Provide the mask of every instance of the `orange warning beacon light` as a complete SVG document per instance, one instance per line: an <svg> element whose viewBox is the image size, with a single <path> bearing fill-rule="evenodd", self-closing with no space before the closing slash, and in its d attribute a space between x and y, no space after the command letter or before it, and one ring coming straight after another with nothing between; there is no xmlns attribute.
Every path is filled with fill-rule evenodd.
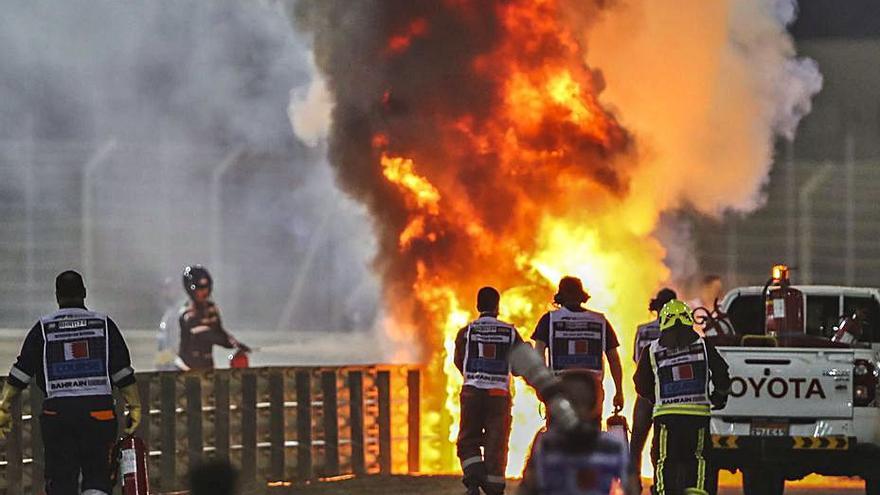
<svg viewBox="0 0 880 495"><path fill-rule="evenodd" d="M789 267L784 264L778 264L773 266L772 271L772 277L775 282L780 283L789 281Z"/></svg>

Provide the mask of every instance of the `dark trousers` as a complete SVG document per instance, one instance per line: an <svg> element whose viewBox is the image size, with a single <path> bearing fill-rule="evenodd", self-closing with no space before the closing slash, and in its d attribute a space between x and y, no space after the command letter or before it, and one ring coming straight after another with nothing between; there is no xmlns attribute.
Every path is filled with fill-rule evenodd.
<svg viewBox="0 0 880 495"><path fill-rule="evenodd" d="M635 403L633 415L633 423L630 444L631 467L635 475L640 476L641 472L643 450L652 427L653 403L639 396Z"/></svg>
<svg viewBox="0 0 880 495"><path fill-rule="evenodd" d="M500 495L504 493L505 485L505 474L511 425L511 400L509 395L500 391L488 391L467 386L462 388L461 401L460 430L457 443L457 452L464 473L463 482L472 492L480 486L487 495Z"/></svg>
<svg viewBox="0 0 880 495"><path fill-rule="evenodd" d="M664 415L654 419L654 433L651 454L655 467L653 494L658 495L714 495L717 491L717 474L710 464L708 457L711 441L708 417L681 415Z"/></svg>
<svg viewBox="0 0 880 495"><path fill-rule="evenodd" d="M47 495L80 495L80 473L82 477L82 490L94 489L103 491L109 494L112 490L110 479L110 453L116 439L117 429L117 422L112 410L96 411L93 417L89 412L73 413L65 413L46 409L40 417L45 456L45 489Z"/></svg>

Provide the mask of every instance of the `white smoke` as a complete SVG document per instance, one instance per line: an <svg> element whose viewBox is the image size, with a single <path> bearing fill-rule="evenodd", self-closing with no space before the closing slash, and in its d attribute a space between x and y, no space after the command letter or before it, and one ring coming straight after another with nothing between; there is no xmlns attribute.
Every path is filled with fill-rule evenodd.
<svg viewBox="0 0 880 495"><path fill-rule="evenodd" d="M756 86L755 94L762 99L769 113L769 127L774 134L792 140L800 119L810 112L812 105L812 97L822 89L822 77L816 62L810 58L797 57L793 41L784 29L795 20L797 12L797 0L764 0L760 1L736 1L731 4L729 44L741 58L737 63L753 67Z"/></svg>
<svg viewBox="0 0 880 495"><path fill-rule="evenodd" d="M717 216L727 210L749 212L764 203L763 190L773 159L774 142L777 137L793 138L798 122L810 110L812 97L821 89L822 79L815 61L797 57L793 40L785 29L797 13L794 0L682 0L674 3L634 0L610 8L588 33L588 61L601 70L608 85L602 99L616 109L624 125L635 133L640 155L640 168L632 182L632 199L637 206L653 205L658 213L689 205L702 213Z"/></svg>
<svg viewBox="0 0 880 495"><path fill-rule="evenodd" d="M81 237L91 240L95 271L88 281L91 306L111 312L123 323L147 327L156 326L164 308L153 308L152 296L166 275L177 279L185 263L205 263L216 275L216 295L230 329L315 329L369 328L374 320L379 294L368 265L375 248L366 214L338 190L326 162L291 136L287 107L293 87L304 87L298 134L315 144L330 114L321 81L312 81L311 48L292 30L282 4L274 0L159 0L120 2L109 0L31 0L3 3L0 32L0 204L17 204L28 194L27 176L39 177L31 183L35 198L52 198L52 222L40 215L33 230L36 243L64 246L55 251L36 249L32 263L39 286L63 269L76 268L88 273L80 251ZM9 313L32 295L16 286L17 297L0 307L0 322L18 326L33 317ZM18 270L24 256L13 250L0 252L0 262ZM105 156L89 181L80 179L93 156ZM78 229L80 211L94 215L91 228ZM0 238L21 237L19 230L0 230ZM18 282L10 276L0 286L12 287ZM304 285L300 298L292 289ZM86 209L85 196L95 203Z"/></svg>
<svg viewBox="0 0 880 495"><path fill-rule="evenodd" d="M667 213L662 216L655 230L653 235L666 249L664 264L670 269L671 275L669 284L683 295L688 285L699 274L699 265L695 256L696 246L693 234L693 226L689 220L681 215Z"/></svg>

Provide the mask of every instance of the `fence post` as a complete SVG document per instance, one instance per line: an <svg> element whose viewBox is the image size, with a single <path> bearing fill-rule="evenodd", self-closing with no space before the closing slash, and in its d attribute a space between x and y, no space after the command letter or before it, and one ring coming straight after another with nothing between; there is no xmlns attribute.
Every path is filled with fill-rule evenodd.
<svg viewBox="0 0 880 495"><path fill-rule="evenodd" d="M379 458L380 474L391 474L391 408L390 385L390 371L384 370L377 373L377 381L379 408L378 406L379 446Z"/></svg>
<svg viewBox="0 0 880 495"><path fill-rule="evenodd" d="M270 419L270 471L273 481L284 480L285 453L285 424L284 377L280 371L273 371L269 376Z"/></svg>
<svg viewBox="0 0 880 495"><path fill-rule="evenodd" d="M42 411L43 395L39 387L33 386L29 388L31 418L30 422L32 457L31 471L32 487L32 494L37 495L43 493L44 460L44 454L41 431L41 427L39 419Z"/></svg>
<svg viewBox="0 0 880 495"><path fill-rule="evenodd" d="M407 379L408 401L408 472L413 473L420 471L420 373L418 369L408 370Z"/></svg>
<svg viewBox="0 0 880 495"><path fill-rule="evenodd" d="M339 438L336 375L335 371L323 371L321 376L323 404L324 448L325 457L323 474L326 476L334 476L339 474Z"/></svg>
<svg viewBox="0 0 880 495"><path fill-rule="evenodd" d="M215 455L218 460L229 460L230 430L230 386L229 375L226 373L218 373L215 375L214 392L214 402L215 406L214 423L214 437Z"/></svg>
<svg viewBox="0 0 880 495"><path fill-rule="evenodd" d="M242 444L241 467L243 486L246 490L254 486L256 480L257 468L257 413L256 409L257 395L257 375L250 372L242 375L241 398L241 412Z"/></svg>
<svg viewBox="0 0 880 495"><path fill-rule="evenodd" d="M798 267L800 271L799 278L803 284L809 284L813 282L812 271L812 246L813 242L812 231L813 224L812 211L812 196L833 170L833 166L826 162L808 178L799 190L798 198L800 217L800 245Z"/></svg>
<svg viewBox="0 0 880 495"><path fill-rule="evenodd" d="M188 461L190 468L200 462L203 452L202 409L201 384L201 376L187 376L185 383L185 391L187 399L187 411Z"/></svg>
<svg viewBox="0 0 880 495"><path fill-rule="evenodd" d="M359 370L351 370L348 375L348 380L350 404L350 413L351 456L352 468L353 473L358 475L366 473L364 442L364 415L363 392L363 373Z"/></svg>
<svg viewBox="0 0 880 495"><path fill-rule="evenodd" d="M161 421L161 486L163 490L174 490L177 484L176 469L176 373L163 373L161 377L161 403L160 407Z"/></svg>
<svg viewBox="0 0 880 495"><path fill-rule="evenodd" d="M7 462L6 479L7 493L11 494L22 493L23 475L22 468L23 464L22 431L23 426L22 417L22 405L21 394L13 400L10 410L12 421L11 429L6 438L6 456Z"/></svg>
<svg viewBox="0 0 880 495"><path fill-rule="evenodd" d="M153 449L154 443L151 437L152 431L151 424L152 420L151 409L152 400L151 393L151 379L157 375L153 373L139 373L137 376L137 385L142 406L142 419L135 433L139 437L143 439L148 453ZM147 463L148 473L155 473L160 472L156 464L157 460L155 457L147 455Z"/></svg>
<svg viewBox="0 0 880 495"><path fill-rule="evenodd" d="M299 481L306 481L312 479L312 429L311 406L311 373L308 371L296 371L297 423L297 470Z"/></svg>

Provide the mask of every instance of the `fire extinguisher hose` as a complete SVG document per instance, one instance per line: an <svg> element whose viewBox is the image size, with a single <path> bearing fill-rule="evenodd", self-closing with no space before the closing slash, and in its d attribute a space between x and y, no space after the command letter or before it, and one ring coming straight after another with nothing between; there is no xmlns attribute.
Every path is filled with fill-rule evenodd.
<svg viewBox="0 0 880 495"><path fill-rule="evenodd" d="M125 435L116 442L110 454L111 458L111 464L110 468L111 478L111 486L115 486L119 480L119 470L122 446L127 439L133 435Z"/></svg>

